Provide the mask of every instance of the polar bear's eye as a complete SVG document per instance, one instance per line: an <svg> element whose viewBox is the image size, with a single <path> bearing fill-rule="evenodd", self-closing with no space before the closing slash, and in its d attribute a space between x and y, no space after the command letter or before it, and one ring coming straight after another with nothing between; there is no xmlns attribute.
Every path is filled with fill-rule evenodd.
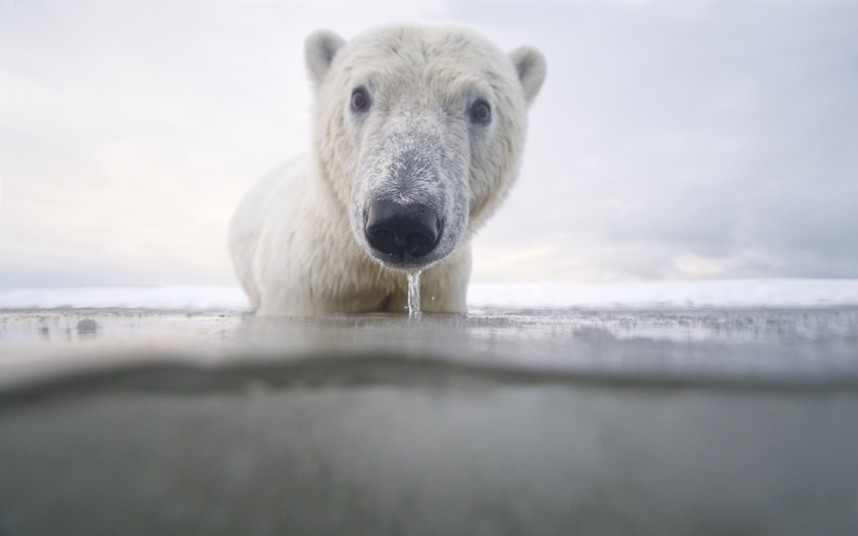
<svg viewBox="0 0 858 536"><path fill-rule="evenodd" d="M489 104L484 100L480 99L473 104L470 111L470 117L475 123L486 124L491 120L491 109Z"/></svg>
<svg viewBox="0 0 858 536"><path fill-rule="evenodd" d="M369 106L369 98L367 94L365 89L361 88L357 88L352 92L351 99L351 108L356 111L361 111L366 110Z"/></svg>

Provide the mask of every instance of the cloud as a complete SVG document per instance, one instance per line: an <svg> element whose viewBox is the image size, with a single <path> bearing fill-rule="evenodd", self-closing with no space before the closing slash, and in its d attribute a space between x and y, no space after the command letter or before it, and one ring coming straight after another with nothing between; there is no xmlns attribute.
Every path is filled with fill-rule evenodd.
<svg viewBox="0 0 858 536"><path fill-rule="evenodd" d="M449 21L476 27L507 49L530 42L548 57L550 75L532 110L528 148L519 182L506 204L475 241L475 279L585 281L703 277L781 276L858 277L858 186L854 170L858 168L858 86L857 5L847 1L813 2L593 2L474 2L380 2L310 4L291 2L53 2L11 2L1 7L0 33L6 53L0 61L0 287L123 284L230 283L233 279L224 244L228 220L244 189L269 169L307 149L311 98L303 67L303 40L315 28L330 27L348 38L366 27L393 20Z"/></svg>
<svg viewBox="0 0 858 536"><path fill-rule="evenodd" d="M478 263L481 249L530 247L535 240L564 243L566 252L618 278L686 277L708 272L725 278L751 275L854 277L858 272L857 242L845 238L858 231L858 213L851 208L858 199L854 177L858 154L845 146L858 138L858 72L846 67L858 60L850 29L858 20L858 8L849 3L661 3L629 9L616 5L565 7L545 3L547 29L538 35L549 62L549 79L534 108L529 145L522 177L498 226L489 226L476 243ZM518 20L524 29L541 9L508 13L504 17ZM690 258L709 259L710 270L700 270L700 264L675 261ZM598 255L596 246L618 254Z"/></svg>

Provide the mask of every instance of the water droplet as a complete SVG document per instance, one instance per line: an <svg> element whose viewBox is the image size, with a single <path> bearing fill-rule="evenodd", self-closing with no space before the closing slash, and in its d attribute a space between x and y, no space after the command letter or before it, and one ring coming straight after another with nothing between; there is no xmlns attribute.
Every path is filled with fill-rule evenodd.
<svg viewBox="0 0 858 536"><path fill-rule="evenodd" d="M408 286L408 309L410 318L416 318L421 315L420 290L420 277L421 271L407 272Z"/></svg>

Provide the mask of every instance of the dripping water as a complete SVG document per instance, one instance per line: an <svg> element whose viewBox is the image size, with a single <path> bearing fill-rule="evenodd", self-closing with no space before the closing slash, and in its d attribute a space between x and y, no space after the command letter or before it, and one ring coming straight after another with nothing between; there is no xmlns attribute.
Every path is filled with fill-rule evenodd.
<svg viewBox="0 0 858 536"><path fill-rule="evenodd" d="M421 314L420 291L420 277L421 271L407 272L408 286L408 310L410 318L418 318Z"/></svg>

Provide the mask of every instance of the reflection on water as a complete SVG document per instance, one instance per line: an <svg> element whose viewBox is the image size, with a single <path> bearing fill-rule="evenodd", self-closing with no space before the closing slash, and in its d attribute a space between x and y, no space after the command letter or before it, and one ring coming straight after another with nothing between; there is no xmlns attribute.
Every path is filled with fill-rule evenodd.
<svg viewBox="0 0 858 536"><path fill-rule="evenodd" d="M181 313L138 310L37 310L0 313L0 369L25 368L31 363L61 361L65 367L84 357L90 360L109 353L111 361L139 357L143 353L166 353L203 361L256 358L265 359L298 358L316 355L380 355L408 358L436 358L470 365L536 368L544 371L653 377L779 381L851 381L858 376L858 308L845 307L821 309L728 309L613 311L566 311L474 310L466 315L423 314L416 323L401 315L381 314L334 316L311 319L268 318L262 320L243 313L210 311Z"/></svg>

